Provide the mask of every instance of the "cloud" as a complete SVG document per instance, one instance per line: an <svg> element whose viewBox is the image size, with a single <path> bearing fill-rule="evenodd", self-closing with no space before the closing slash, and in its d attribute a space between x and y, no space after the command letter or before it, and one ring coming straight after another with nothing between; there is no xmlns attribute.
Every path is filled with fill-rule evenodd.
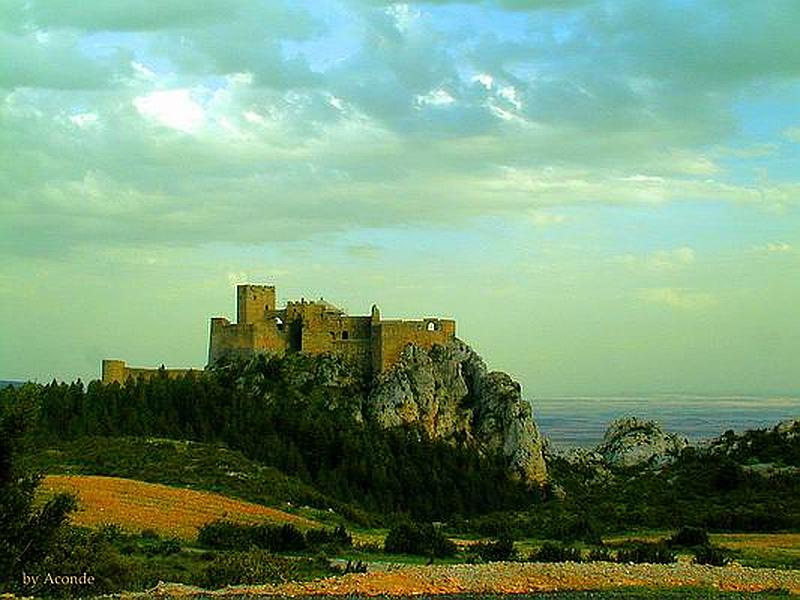
<svg viewBox="0 0 800 600"><path fill-rule="evenodd" d="M498 0L498 5L509 10L526 11L533 11L545 9L552 9L567 10L585 4L591 0ZM481 3L486 0L410 0L406 5L420 4L435 5ZM394 6L397 4L391 0L356 0L365 5L376 6Z"/></svg>
<svg viewBox="0 0 800 600"><path fill-rule="evenodd" d="M542 227L556 225L563 223L566 219L565 215L548 213L537 211L531 211L529 214L529 218L534 225Z"/></svg>
<svg viewBox="0 0 800 600"><path fill-rule="evenodd" d="M204 122L205 112L201 105L191 97L191 91L186 89L156 91L149 94L134 98L133 103L139 113L173 129L187 133L191 133L197 130Z"/></svg>
<svg viewBox="0 0 800 600"><path fill-rule="evenodd" d="M791 141L796 143L800 143L800 127L792 127L784 130L783 134L785 138Z"/></svg>
<svg viewBox="0 0 800 600"><path fill-rule="evenodd" d="M79 39L74 34L59 32L17 34L0 32L0 55L4 56L0 64L0 89L5 88L10 90L17 87L48 88L67 90L90 90L111 87L115 73L128 71L124 63L126 52L120 51L101 58L91 58L82 53L77 47Z"/></svg>
<svg viewBox="0 0 800 600"><path fill-rule="evenodd" d="M762 245L757 245L753 247L753 250L757 252L770 253L790 253L794 251L794 247L790 244L786 242L769 242Z"/></svg>
<svg viewBox="0 0 800 600"><path fill-rule="evenodd" d="M709 293L679 288L664 287L662 288L652 288L644 289L639 292L638 297L646 302L658 305L661 305L680 310L691 311L708 309L718 305L718 300L714 295Z"/></svg>
<svg viewBox="0 0 800 600"><path fill-rule="evenodd" d="M168 2L146 9L115 2L5 1L5 32L0 39L11 59L0 63L0 143L3 149L0 244L17 252L63 251L83 243L249 244L374 227L461 226L486 217L525 218L542 227L563 221L559 207L720 203L784 209L798 204L800 186L793 177L775 177L772 182L751 174L752 161L787 161L782 145L769 145L771 154L738 154L735 173L721 148L754 148L763 143L741 134L749 117L740 107L757 87L786 99L794 65L793 35L778 17L796 15L794 5L777 2L774 14L737 3L717 12L701 6L655 2L645 11L629 3L575 2L553 11L556 2L426 3L347 2L327 4L222 0L200 3ZM667 249L666 254L631 259L650 268L677 268L689 262ZM740 68L727 57L743 46L764 45ZM713 67L703 49L729 73L702 75ZM42 234L30 239L21 233L33 227ZM772 55L787 50L783 67ZM689 44L694 54L687 54L677 42Z"/></svg>
<svg viewBox="0 0 800 600"><path fill-rule="evenodd" d="M632 254L619 255L612 258L611 262L625 265L631 267L640 267L657 270L673 270L693 264L695 261L695 251L686 245L672 250L661 250L645 255L639 256Z"/></svg>
<svg viewBox="0 0 800 600"><path fill-rule="evenodd" d="M180 27L208 25L233 20L241 10L246 9L252 3L242 0L206 0L199 2L192 0L171 0L154 3L132 3L107 0L84 0L80 2L69 0L5 0L3 9L8 15L6 26L32 26L42 28L70 28L86 31L149 31Z"/></svg>

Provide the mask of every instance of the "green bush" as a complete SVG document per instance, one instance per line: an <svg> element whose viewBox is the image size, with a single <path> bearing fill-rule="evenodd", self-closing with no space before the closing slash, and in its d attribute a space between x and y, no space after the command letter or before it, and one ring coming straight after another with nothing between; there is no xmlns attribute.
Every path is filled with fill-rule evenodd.
<svg viewBox="0 0 800 600"><path fill-rule="evenodd" d="M667 544L672 547L685 547L706 546L710 543L707 531L703 528L687 526L683 526L682 528L667 540Z"/></svg>
<svg viewBox="0 0 800 600"><path fill-rule="evenodd" d="M576 548L563 545L547 541L541 547L530 556L529 560L536 562L581 562L582 558L580 550Z"/></svg>
<svg viewBox="0 0 800 600"><path fill-rule="evenodd" d="M305 535L307 544L312 548L318 549L324 546L330 548L343 549L353 547L352 536L349 534L344 526L339 525L334 530L322 529L316 529L307 531Z"/></svg>
<svg viewBox="0 0 800 600"><path fill-rule="evenodd" d="M219 550L245 550L253 546L258 548L275 552L295 552L320 549L344 549L352 546L352 537L342 525L331 530L319 529L304 533L291 524L280 525L260 524L254 525L238 524L227 521L214 521L200 528L198 542L201 546Z"/></svg>
<svg viewBox="0 0 800 600"><path fill-rule="evenodd" d="M291 561L274 555L264 550L254 548L243 552L227 552L218 556L204 569L200 584L207 588L216 588L229 585L260 583L279 583L296 578L296 574Z"/></svg>
<svg viewBox="0 0 800 600"><path fill-rule="evenodd" d="M508 561L513 559L516 554L513 541L510 536L506 535L500 537L496 541L490 542L483 542L473 545L471 550L484 561L490 562L497 561Z"/></svg>
<svg viewBox="0 0 800 600"><path fill-rule="evenodd" d="M47 556L53 553L55 544L64 532L69 515L77 507L73 496L58 494L42 504L36 502L35 495L41 479L39 474L28 469L24 457L32 442L30 434L37 410L36 406L41 390L32 384L26 384L17 390L18 404L13 404L0 394L0 592L21 588L23 572L32 573L40 571L40 566Z"/></svg>
<svg viewBox="0 0 800 600"><path fill-rule="evenodd" d="M200 528L198 536L198 543L204 547L221 550L242 550L246 549L251 545L249 528L227 521L215 521L205 524Z"/></svg>
<svg viewBox="0 0 800 600"><path fill-rule="evenodd" d="M61 585L45 584L35 589L26 588L26 593L33 593L38 596L57 596L94 595L124 590L131 584L131 574L130 563L122 557L113 545L105 536L103 532L95 532L75 527L67 527L62 530L49 554L42 564L41 573L80 575L86 573L94 578L92 584Z"/></svg>
<svg viewBox="0 0 800 600"><path fill-rule="evenodd" d="M642 563L661 564L674 563L677 559L676 555L663 542L651 543L641 542L630 548L626 548L620 549L617 553L617 562L622 563Z"/></svg>
<svg viewBox="0 0 800 600"><path fill-rule="evenodd" d="M702 564L716 566L725 566L730 560L723 548L709 544L697 546L694 550L694 557L692 562L696 564Z"/></svg>
<svg viewBox="0 0 800 600"><path fill-rule="evenodd" d="M588 562L614 562L614 557L608 549L603 547L593 548L589 553L587 557Z"/></svg>
<svg viewBox="0 0 800 600"><path fill-rule="evenodd" d="M457 546L450 540L437 528L430 524L420 524L404 520L391 528L384 542L384 550L388 553L401 553L437 557L447 557L456 555Z"/></svg>
<svg viewBox="0 0 800 600"><path fill-rule="evenodd" d="M565 542L583 541L592 544L601 543L601 537L599 528L593 520L583 515L565 515L560 518L554 520L547 530L547 537L553 539Z"/></svg>

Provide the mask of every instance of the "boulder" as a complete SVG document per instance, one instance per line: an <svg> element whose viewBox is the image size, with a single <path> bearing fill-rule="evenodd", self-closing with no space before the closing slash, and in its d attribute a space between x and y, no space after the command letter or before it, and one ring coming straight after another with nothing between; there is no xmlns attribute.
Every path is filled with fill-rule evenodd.
<svg viewBox="0 0 800 600"><path fill-rule="evenodd" d="M635 417L625 417L614 421L607 430L601 443L595 451L605 458L606 463L613 467L633 467L650 466L657 467L671 462L678 453L689 444L685 437L664 431L662 427L656 422L647 420L641 420Z"/></svg>

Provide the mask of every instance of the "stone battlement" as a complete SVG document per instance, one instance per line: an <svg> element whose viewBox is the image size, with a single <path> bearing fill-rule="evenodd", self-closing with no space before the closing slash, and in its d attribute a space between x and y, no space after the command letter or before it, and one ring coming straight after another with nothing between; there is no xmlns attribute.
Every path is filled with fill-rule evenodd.
<svg viewBox="0 0 800 600"><path fill-rule="evenodd" d="M397 361L406 345L411 344L427 349L437 344L443 345L455 338L455 321L431 317L415 320L382 320L377 306L373 305L369 316L349 316L341 309L321 298L314 301L287 301L283 308L277 308L275 287L264 285L238 285L237 290L237 322L233 323L225 317L214 317L210 319L209 366L223 358L247 358L260 354L282 354L292 352L312 354L332 353L347 358L366 374L376 374L386 370ZM155 369L128 367L122 360L102 360L102 379L104 383L123 382L130 378L151 378L163 372L169 377L179 377L193 369Z"/></svg>
<svg viewBox="0 0 800 600"><path fill-rule="evenodd" d="M116 382L121 384L125 382L129 379L149 379L164 373L169 378L177 378L191 372L198 372L193 369L166 369L163 365L159 368L151 368L131 367L127 366L126 362L121 360L106 359L102 361L102 383L107 384Z"/></svg>
<svg viewBox="0 0 800 600"><path fill-rule="evenodd" d="M275 286L239 285L237 289L237 323L231 323L226 317L211 318L209 352L209 365L224 357L248 357L261 353L303 352L310 354L333 353L349 358L369 373L380 373L395 363L406 345L412 343L419 347L429 349L436 344L442 345L455 338L455 320L431 318L415 320L382 320L377 306L373 305L370 316L349 316L341 309L321 298L316 301L288 301L283 309L277 309Z"/></svg>

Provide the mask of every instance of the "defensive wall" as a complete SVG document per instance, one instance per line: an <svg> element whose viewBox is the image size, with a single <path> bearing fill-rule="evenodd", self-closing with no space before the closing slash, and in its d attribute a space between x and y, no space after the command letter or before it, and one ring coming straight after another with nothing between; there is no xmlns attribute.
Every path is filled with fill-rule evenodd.
<svg viewBox="0 0 800 600"><path fill-rule="evenodd" d="M163 374L172 379L180 377L190 372L199 372L193 369L166 369L163 365L159 368L149 368L131 367L127 366L126 362L121 360L111 360L107 359L102 361L102 383L107 384L116 382L121 384L126 382L129 379L149 379Z"/></svg>
<svg viewBox="0 0 800 600"><path fill-rule="evenodd" d="M369 373L380 373L396 362L405 346L410 343L429 350L434 344L443 344L455 337L455 321L432 317L415 320L382 320L378 307L373 305L370 316L352 316L321 298L317 301L289 301L283 309L276 308L276 287L263 285L238 285L237 290L237 323L232 323L224 317L211 318L209 349L209 365L225 357L246 357L261 353L303 352L310 354L331 353L346 357Z"/></svg>
<svg viewBox="0 0 800 600"><path fill-rule="evenodd" d="M238 285L236 292L236 324L223 317L211 317L208 360L210 365L225 357L248 358L258 354L279 354L298 352L313 354L330 353L344 357L367 374L376 374L386 370L397 361L406 345L411 344L427 349L437 344L442 345L455 337L456 325L454 320L429 317L417 320L382 320L378 307L373 305L369 316L352 316L321 298L316 301L288 301L283 308L277 308L275 287L264 285ZM102 360L102 381L123 383L130 378L151 378L163 373L168 377L175 378L188 373L193 369L158 369L130 367L122 360Z"/></svg>

